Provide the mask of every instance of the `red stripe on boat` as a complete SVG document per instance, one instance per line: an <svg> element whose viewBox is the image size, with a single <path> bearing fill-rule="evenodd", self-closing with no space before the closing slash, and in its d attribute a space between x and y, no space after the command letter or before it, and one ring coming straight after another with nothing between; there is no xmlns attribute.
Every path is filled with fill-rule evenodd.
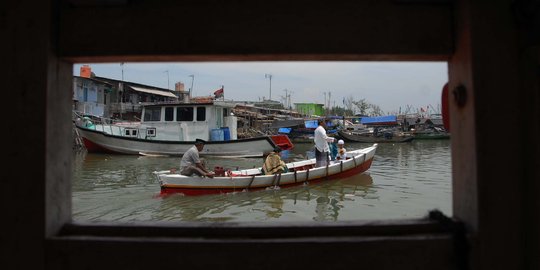
<svg viewBox="0 0 540 270"><path fill-rule="evenodd" d="M88 152L95 153L119 153L103 147L83 137L83 141L84 145Z"/></svg>

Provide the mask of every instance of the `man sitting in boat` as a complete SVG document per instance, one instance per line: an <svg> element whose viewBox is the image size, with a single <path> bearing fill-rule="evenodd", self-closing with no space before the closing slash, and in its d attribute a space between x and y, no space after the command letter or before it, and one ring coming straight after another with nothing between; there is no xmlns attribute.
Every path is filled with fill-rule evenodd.
<svg viewBox="0 0 540 270"><path fill-rule="evenodd" d="M187 150L184 154L181 160L180 167L180 173L183 175L190 176L194 174L201 176L205 176L213 179L214 174L205 168L199 156L199 152L203 150L205 141L201 139L196 139L194 146Z"/></svg>
<svg viewBox="0 0 540 270"><path fill-rule="evenodd" d="M283 173L288 171L288 169L285 163L281 158L280 154L282 149L278 146L274 147L274 151L269 154L266 158L262 168L263 174L269 175Z"/></svg>

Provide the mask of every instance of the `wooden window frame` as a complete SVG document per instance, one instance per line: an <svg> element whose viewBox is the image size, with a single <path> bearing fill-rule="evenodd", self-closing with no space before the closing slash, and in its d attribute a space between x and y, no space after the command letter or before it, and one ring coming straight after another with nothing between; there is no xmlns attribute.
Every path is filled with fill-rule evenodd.
<svg viewBox="0 0 540 270"><path fill-rule="evenodd" d="M283 13L281 9L263 6L258 3L235 3L231 6L214 1L207 1L200 6L187 4L192 9L209 12L208 17L218 17L225 10L225 14L236 14L225 21L211 20L208 24L190 32L192 43L182 46L176 42L160 42L162 36L142 37L147 43L98 47L104 43L92 44L92 52L99 52L94 56L82 55L87 49L84 44L92 39L81 40L84 30L72 28L73 20L82 22L94 12L99 12L104 20L109 16L119 16L107 7L64 7L60 18L61 22L59 40L59 57L68 62L123 61L135 60L140 61L162 59L184 61L198 61L231 60L235 61L278 60L410 60L446 61L451 53L452 44L449 6L427 5L435 14L423 11L416 12L427 20L433 20L434 24L425 24L420 21L410 21L409 29L415 29L406 34L392 35L375 35L373 21L364 21L371 24L353 23L356 16L343 8L339 9L343 16L333 16L334 23L324 22L314 18L327 13L324 2L308 2L312 6L307 20L300 19L293 13ZM123 256L122 263L137 258L145 258L144 250L158 251L166 258L172 258L177 263L188 258L197 258L203 266L213 266L215 262L201 259L211 253L215 246L223 249L237 247L229 252L232 257L236 252L247 253L254 249L280 257L288 257L289 251L286 246L298 251L303 250L310 257L329 248L338 248L341 263L354 263L357 252L362 252L372 265L386 265L388 259L374 254L385 251L394 260L410 259L409 266L415 268L440 268L441 264L448 268L452 267L451 259L454 247L453 232L438 221L426 218L414 220L338 222L334 224L295 223L277 224L212 224L186 223L157 225L153 223L131 224L118 224L69 222L60 226L59 234L53 236L48 240L57 251L76 259L81 253L71 250L103 250L105 243L123 246L131 251L117 252L93 262L93 266L102 267L114 260L112 256ZM244 20L258 20L247 11L264 7L269 13L265 17L279 16L284 20L297 20L296 31L304 32L303 40L285 34L288 46L258 35L256 44L245 38L242 32L251 33L252 29L243 23ZM372 50L376 47L365 42L346 42L349 37L346 32L366 31L368 35L384 38L379 43L402 44L397 52L390 45L380 51ZM398 9L402 8L384 1L370 8L388 12L404 20L409 16ZM119 29L99 24L93 26L91 31L109 38L113 35L117 38ZM330 35L332 27L347 26L343 33L332 34L334 42L315 42L321 40L318 28ZM307 1L291 4L279 0L276 5L302 10ZM126 18L131 20L144 14L136 7L128 7ZM426 261L422 259L425 254L404 247L419 245L434 260ZM222 43L217 45L203 41L205 36L214 36L216 40L228 40L231 44ZM281 32L260 21L261 32ZM149 31L145 23L140 24L135 19L135 27L140 28L139 34ZM208 31L217 25L227 30L201 34L196 31ZM347 1L346 6L362 10L367 6ZM161 14L170 14L165 9L173 7L156 5ZM279 268L287 268L287 261L273 263ZM325 264L320 260L315 260L311 265L317 268ZM153 266L171 263L150 261ZM244 267L251 268L259 263L248 264ZM334 262L329 261L326 265L333 268ZM136 244L143 240L145 248ZM383 27L392 27L389 21ZM190 246L199 246L194 252ZM414 42L421 38L425 43ZM218 10L209 5L219 5ZM182 23L190 18L181 18ZM232 263L220 262L226 266ZM162 44L156 49L154 44ZM301 48L301 53L294 52Z"/></svg>
<svg viewBox="0 0 540 270"><path fill-rule="evenodd" d="M39 262L42 269L115 269L171 267L202 268L349 268L353 266L386 269L453 269L468 265L484 269L507 269L539 266L533 261L538 252L538 243L524 236L538 237L538 209L533 190L539 190L535 180L539 149L532 134L520 132L509 134L512 147L506 148L504 154L517 160L506 160L503 168L493 170L498 152L493 146L497 140L488 136L491 127L530 115L538 116L538 82L534 80L539 57L538 50L530 50L517 38L523 29L515 26L515 14L509 8L511 0L492 2L488 9L476 1L456 1L455 6L446 1L391 0L361 1L346 0L331 4L323 0L271 1L124 1L79 0L13 1L9 9L0 13L0 27L19 34L9 35L16 46L2 48L10 66L3 71L20 79L18 84L7 81L11 89L21 89L13 105L18 113L23 103L31 102L33 115L21 114L21 119L30 122L40 115L43 121L34 122L35 134L20 134L16 146L24 146L25 152L14 148L8 153L17 161L36 161L20 182L14 183L17 191L25 191L28 198L21 203L22 208L5 212L14 235L2 233L2 242L10 244L6 258L23 268L32 264L27 255ZM71 136L70 116L72 63L87 62L168 61L271 61L448 61L451 117L454 218L464 221L464 227L434 213L435 219L359 222L271 224L174 224L152 223L131 224L81 223L71 221L71 146L66 143ZM513 109L494 120L482 110L503 105ZM506 179L516 179L519 184L506 186ZM22 79L25 72L33 72L29 80ZM26 89L46 89L28 94ZM500 222L501 215L514 222ZM27 41L29 36L35 36L33 44ZM511 127L525 128L524 122ZM499 194L509 194L502 201ZM186 32L175 35L179 28ZM120 40L105 43L99 40ZM20 175L8 174L10 179ZM16 245L21 240L25 247Z"/></svg>

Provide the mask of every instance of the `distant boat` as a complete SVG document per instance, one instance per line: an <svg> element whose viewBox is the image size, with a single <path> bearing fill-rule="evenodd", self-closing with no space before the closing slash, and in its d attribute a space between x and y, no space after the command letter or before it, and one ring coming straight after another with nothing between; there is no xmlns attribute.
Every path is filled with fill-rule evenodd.
<svg viewBox="0 0 540 270"><path fill-rule="evenodd" d="M373 143L397 143L410 142L415 138L412 135L400 132L381 132L375 135L374 133L366 132L360 132L346 131L340 130L337 134L345 140L350 142Z"/></svg>
<svg viewBox="0 0 540 270"><path fill-rule="evenodd" d="M294 143L314 143L314 132L318 125L318 119L307 119L295 122L286 126L282 122L286 121L274 121L274 127L280 124L284 125L277 130L278 134L282 134L287 135L290 140ZM337 131L335 123L333 123L331 119L326 122L327 128L326 132L328 136L332 137L337 135Z"/></svg>
<svg viewBox="0 0 540 270"><path fill-rule="evenodd" d="M339 162L332 162L327 166L315 168L315 159L304 160L295 162L287 163L288 172L274 175L262 175L260 168L257 168L225 172L222 176L216 176L212 178L202 178L198 176L186 176L176 173L172 173L168 170L164 171L156 171L154 173L160 185L162 194L177 193L181 193L185 195L198 195L222 193L237 192L268 188L292 186L314 181L323 181L331 179L346 177L359 174L369 169L372 163L377 148L377 144L366 148L347 152L347 159Z"/></svg>
<svg viewBox="0 0 540 270"><path fill-rule="evenodd" d="M413 135L415 139L425 140L426 139L449 139L451 134L445 131L444 128L436 127L431 127L433 128L428 128L420 130L416 130L412 131L412 135Z"/></svg>
<svg viewBox="0 0 540 270"><path fill-rule="evenodd" d="M97 152L151 156L165 155L172 156L183 155L194 143L197 138L207 141L201 155L237 157L260 157L272 151L277 145L285 150L292 149L293 145L286 135L263 136L241 139L237 139L236 127L237 119L230 111L234 104L213 101L206 103L176 103L148 104L143 107L141 122L121 122L109 124L101 122L96 122L80 116L76 123L76 127L88 152Z"/></svg>

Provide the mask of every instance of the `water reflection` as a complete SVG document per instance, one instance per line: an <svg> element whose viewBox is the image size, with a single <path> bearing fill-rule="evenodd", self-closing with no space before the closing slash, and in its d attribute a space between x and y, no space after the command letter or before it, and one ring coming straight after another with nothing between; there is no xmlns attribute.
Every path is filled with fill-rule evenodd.
<svg viewBox="0 0 540 270"><path fill-rule="evenodd" d="M304 185L286 188L224 194L192 197L177 194L161 197L160 209L154 219L163 220L186 221L221 221L249 219L264 221L284 218L288 220L296 215L307 216L316 221L337 221L340 210L346 207L340 202L360 200L371 193L369 190L373 182L372 178L367 172L356 176L314 184Z"/></svg>

